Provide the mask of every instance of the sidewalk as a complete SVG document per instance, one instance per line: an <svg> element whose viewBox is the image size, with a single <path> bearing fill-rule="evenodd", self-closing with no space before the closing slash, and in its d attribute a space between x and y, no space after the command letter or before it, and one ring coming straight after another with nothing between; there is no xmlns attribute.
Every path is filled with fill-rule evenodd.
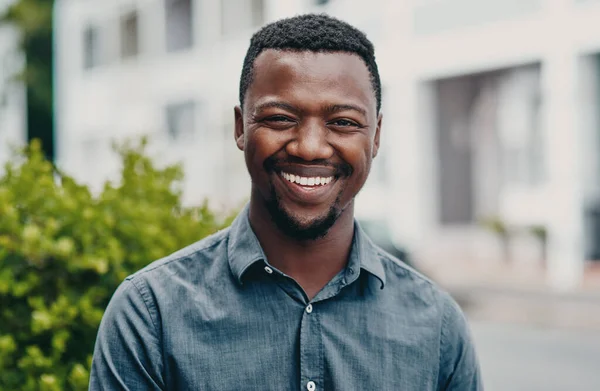
<svg viewBox="0 0 600 391"><path fill-rule="evenodd" d="M595 331L600 332L600 263L593 263L586 267L584 281L581 287L575 290L566 292L558 292L547 285L543 268L536 266L519 266L503 264L486 264L467 262L460 264L421 264L420 269L452 294L471 320L527 324L545 327Z"/></svg>

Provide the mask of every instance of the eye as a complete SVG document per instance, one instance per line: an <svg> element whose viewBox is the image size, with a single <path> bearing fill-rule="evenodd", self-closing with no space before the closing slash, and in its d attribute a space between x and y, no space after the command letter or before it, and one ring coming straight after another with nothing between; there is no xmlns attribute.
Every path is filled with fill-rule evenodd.
<svg viewBox="0 0 600 391"><path fill-rule="evenodd" d="M330 122L330 124L335 126L342 127L359 127L361 126L357 123L353 121L346 119L337 119L337 120Z"/></svg>
<svg viewBox="0 0 600 391"><path fill-rule="evenodd" d="M277 130L284 130L289 128L295 125L297 121L285 115L271 115L258 120L257 122L261 123L265 126Z"/></svg>
<svg viewBox="0 0 600 391"><path fill-rule="evenodd" d="M290 122L294 122L293 120L285 116L281 115L277 115L269 117L268 117L264 119L264 121L269 122L279 122L283 123Z"/></svg>

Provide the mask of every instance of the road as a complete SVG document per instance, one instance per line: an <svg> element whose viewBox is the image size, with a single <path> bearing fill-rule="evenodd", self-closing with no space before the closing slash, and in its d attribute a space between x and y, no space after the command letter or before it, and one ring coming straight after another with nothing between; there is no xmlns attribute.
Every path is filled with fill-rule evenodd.
<svg viewBox="0 0 600 391"><path fill-rule="evenodd" d="M486 391L600 391L600 332L583 332L537 328L529 326L472 322L471 326L481 364Z"/></svg>

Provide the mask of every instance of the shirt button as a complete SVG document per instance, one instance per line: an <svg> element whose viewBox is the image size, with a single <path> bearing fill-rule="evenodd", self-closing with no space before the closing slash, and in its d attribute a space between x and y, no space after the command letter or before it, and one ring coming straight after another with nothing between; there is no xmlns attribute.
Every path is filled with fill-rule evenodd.
<svg viewBox="0 0 600 391"><path fill-rule="evenodd" d="M354 274L354 269L353 268L349 268L348 270L350 274Z"/></svg>
<svg viewBox="0 0 600 391"><path fill-rule="evenodd" d="M309 381L307 384L307 390L310 391L314 391L316 388L316 386L314 382L313 381Z"/></svg>
<svg viewBox="0 0 600 391"><path fill-rule="evenodd" d="M267 265L264 269L268 274L272 274L273 272L273 270L269 267Z"/></svg>
<svg viewBox="0 0 600 391"><path fill-rule="evenodd" d="M313 309L312 305L313 304L309 304L306 308L306 312L310 314L310 312L311 314ZM314 383L313 384L314 386Z"/></svg>

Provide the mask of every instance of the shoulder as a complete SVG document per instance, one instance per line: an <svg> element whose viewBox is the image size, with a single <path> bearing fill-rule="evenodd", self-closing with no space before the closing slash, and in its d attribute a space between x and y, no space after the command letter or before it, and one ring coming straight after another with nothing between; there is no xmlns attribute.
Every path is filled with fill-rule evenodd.
<svg viewBox="0 0 600 391"><path fill-rule="evenodd" d="M219 254L225 251L228 237L228 230L227 228L154 262L127 277L117 288L112 297L103 318L105 322L127 324L132 323L131 318L138 317L137 326L144 325L157 329L160 322L159 300L172 301L176 300L174 293L180 285L190 285L189 281L204 272L211 264L210 260L216 260L220 258Z"/></svg>
<svg viewBox="0 0 600 391"><path fill-rule="evenodd" d="M201 262L217 257L225 253L229 234L230 228L226 228L201 240L179 250L160 259L154 261L125 279L132 282L159 274L172 272L172 269L185 265L187 268L189 261L194 261L194 265L199 267L208 266Z"/></svg>
<svg viewBox="0 0 600 391"><path fill-rule="evenodd" d="M384 251L379 251L380 257L386 271L386 288L391 285L394 291L398 292L398 296L411 301L411 310L426 311L430 316L425 317L434 323L439 343L440 379L448 379L454 375L456 381L463 379L474 384L479 384L479 373L477 359L468 322L465 315L459 305L450 294L436 283L413 268ZM469 386L463 389L477 389Z"/></svg>
<svg viewBox="0 0 600 391"><path fill-rule="evenodd" d="M441 337L468 333L468 328L465 316L461 308L454 298L443 288L431 279L395 257L382 250L378 249L378 253L381 261L383 263L386 275L386 287L392 287L393 290L397 290L402 297L408 297L412 302L421 304L421 307L426 307L434 312L440 327Z"/></svg>
<svg viewBox="0 0 600 391"><path fill-rule="evenodd" d="M462 313L458 305L450 295L450 294L431 279L399 259L381 249L376 247L377 254L384 267L386 278L386 286L390 286L394 289L401 291L401 293L422 301L431 306L435 306L439 312L440 317L448 309Z"/></svg>

